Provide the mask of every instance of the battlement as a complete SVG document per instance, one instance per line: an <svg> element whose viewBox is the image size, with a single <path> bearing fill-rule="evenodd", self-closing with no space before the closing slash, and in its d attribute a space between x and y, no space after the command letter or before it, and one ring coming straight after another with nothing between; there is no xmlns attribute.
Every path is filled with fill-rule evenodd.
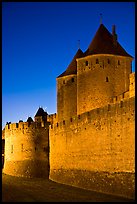
<svg viewBox="0 0 137 204"><path fill-rule="evenodd" d="M125 92L117 96L112 97L111 99L111 103L119 103L119 102L129 98L129 91Z"/></svg>
<svg viewBox="0 0 137 204"><path fill-rule="evenodd" d="M57 118L57 114L55 113L53 114L47 115L47 121L51 123L52 124L56 122L58 117Z"/></svg>
<svg viewBox="0 0 137 204"><path fill-rule="evenodd" d="M10 131L13 130L19 130L32 129L41 128L45 128L45 126L41 123L33 122L29 123L31 122L20 122L18 123L10 123L6 124L5 129L6 132L10 130Z"/></svg>
<svg viewBox="0 0 137 204"><path fill-rule="evenodd" d="M117 111L118 112L122 108L128 109L129 108L129 104L130 100L128 97L128 92L123 93L125 94L119 95L119 97L117 99L116 103L111 103L103 107L95 109L92 110L70 118L68 120L64 120L59 122L56 121L56 123L50 125L50 130L54 129L55 131L67 129L72 128L77 128L77 127L82 125L82 124L91 122L100 118L106 117L107 116L111 114L113 115L113 113ZM116 98L115 98L112 100L116 100ZM132 101L132 98L131 99Z"/></svg>

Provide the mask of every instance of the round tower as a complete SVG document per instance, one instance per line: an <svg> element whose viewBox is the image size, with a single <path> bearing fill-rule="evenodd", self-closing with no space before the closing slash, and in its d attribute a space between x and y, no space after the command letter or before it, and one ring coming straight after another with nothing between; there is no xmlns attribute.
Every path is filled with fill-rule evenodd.
<svg viewBox="0 0 137 204"><path fill-rule="evenodd" d="M67 118L71 118L72 116L77 115L77 64L76 59L83 56L83 51L82 53L81 49L78 49L77 53L76 53L71 62L67 68L62 74L57 77L57 107L58 119L59 121Z"/></svg>
<svg viewBox="0 0 137 204"><path fill-rule="evenodd" d="M77 115L105 105L111 102L110 101L111 97L116 96L124 92L128 91L129 87L129 75L131 72L131 63L133 59L120 45L117 40L117 36L115 32L115 26L113 26L112 35L103 24L101 24L92 41L88 48L81 58L76 59L77 63Z"/></svg>
<svg viewBox="0 0 137 204"><path fill-rule="evenodd" d="M8 124L5 127L5 159L3 172L7 174L15 176L30 177L47 177L48 179L49 173L49 131L48 126L49 128L49 124L48 122L44 125L46 126L41 126L29 119L28 118L28 122L24 122Z"/></svg>

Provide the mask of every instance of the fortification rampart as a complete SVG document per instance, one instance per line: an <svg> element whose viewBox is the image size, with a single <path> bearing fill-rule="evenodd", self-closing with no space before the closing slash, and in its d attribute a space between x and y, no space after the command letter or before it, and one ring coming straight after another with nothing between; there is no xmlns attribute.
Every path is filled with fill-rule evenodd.
<svg viewBox="0 0 137 204"><path fill-rule="evenodd" d="M111 96L115 96L119 95L124 92L128 91L129 87L129 75L131 72L131 63L132 59L127 57L105 54L95 54L97 55L92 55L77 59L77 113L80 114L102 106L107 105L110 101Z"/></svg>
<svg viewBox="0 0 137 204"><path fill-rule="evenodd" d="M4 173L11 174L9 175L24 176L31 177L48 176L49 154L49 134L48 123L46 127L42 127L40 123L31 122L33 123L25 122L19 122L21 123L17 123L7 124L5 128L5 154Z"/></svg>
<svg viewBox="0 0 137 204"><path fill-rule="evenodd" d="M129 77L130 77L130 81L129 90L129 97L131 97L135 96L135 72L131 73Z"/></svg>
<svg viewBox="0 0 137 204"><path fill-rule="evenodd" d="M135 112L135 99L133 96L132 98L126 99L120 102L114 103L101 108L95 109L64 121L51 125L50 130L50 177L51 179L59 182L91 189L93 184L92 179L94 176L90 174L97 172L107 172L112 174L117 173L121 174L126 172L131 173L135 172ZM106 191L113 193L114 186L111 179L106 185ZM122 192L125 196L126 192L130 192L130 188L134 189L133 180L131 179L131 186ZM124 187L126 180L121 180L119 185L122 190L126 187ZM99 188L94 186L95 190ZM116 193L120 194L120 191ZM120 177L123 179L123 176Z"/></svg>
<svg viewBox="0 0 137 204"><path fill-rule="evenodd" d="M50 124L56 123L58 120L58 116L55 112L54 114L47 115L47 121L51 123Z"/></svg>

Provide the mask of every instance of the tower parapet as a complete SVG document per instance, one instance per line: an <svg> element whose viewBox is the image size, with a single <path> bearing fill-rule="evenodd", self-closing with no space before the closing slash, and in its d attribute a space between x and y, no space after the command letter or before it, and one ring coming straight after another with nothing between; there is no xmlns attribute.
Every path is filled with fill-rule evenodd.
<svg viewBox="0 0 137 204"><path fill-rule="evenodd" d="M40 122L33 122L28 120L28 122L23 122L7 124L5 127L5 156L4 167L3 172L7 174L18 176L27 177L47 177L48 179L49 173L49 123L46 121L44 121L44 125Z"/></svg>

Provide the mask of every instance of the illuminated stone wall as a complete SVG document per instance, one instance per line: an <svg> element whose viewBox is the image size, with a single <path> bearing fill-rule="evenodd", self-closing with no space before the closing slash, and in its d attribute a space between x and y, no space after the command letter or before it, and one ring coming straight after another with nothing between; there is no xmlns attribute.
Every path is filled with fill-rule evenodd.
<svg viewBox="0 0 137 204"><path fill-rule="evenodd" d="M63 77L57 78L57 107L58 119L59 121L64 119L69 118L72 116L77 115L77 76L75 75L68 75Z"/></svg>
<svg viewBox="0 0 137 204"><path fill-rule="evenodd" d="M64 123L61 121L60 123L54 124L50 130L50 165L51 169L59 169L57 168L71 169L75 168L80 169L84 169L96 171L108 171L112 172L119 171L127 171L134 172L134 122L135 118L134 105L134 97L130 98L130 99L119 102L81 114L80 116L71 118Z"/></svg>
<svg viewBox="0 0 137 204"><path fill-rule="evenodd" d="M28 122L21 122L19 123L15 123L6 125L5 130L5 157L4 168L3 172L7 174L18 176L35 177L48 177L49 172L49 136L48 123L46 127L41 127L40 124L32 122L30 125Z"/></svg>
<svg viewBox="0 0 137 204"><path fill-rule="evenodd" d="M77 59L77 114L80 114L105 105L109 103L112 96L116 96L129 90L129 75L131 72L131 58L112 55L104 54L99 54L97 55L93 55L82 58Z"/></svg>
<svg viewBox="0 0 137 204"><path fill-rule="evenodd" d="M129 90L130 94L129 97L131 97L135 96L135 72L131 73L129 77L130 81Z"/></svg>
<svg viewBox="0 0 137 204"><path fill-rule="evenodd" d="M104 192L117 194L134 198L134 184L135 180L134 176L135 170L135 103L135 97L128 98L129 92L119 96L115 102L103 107L96 109L90 111L61 122L54 124L50 127L50 179L61 183ZM103 184L96 183L100 180Z"/></svg>

